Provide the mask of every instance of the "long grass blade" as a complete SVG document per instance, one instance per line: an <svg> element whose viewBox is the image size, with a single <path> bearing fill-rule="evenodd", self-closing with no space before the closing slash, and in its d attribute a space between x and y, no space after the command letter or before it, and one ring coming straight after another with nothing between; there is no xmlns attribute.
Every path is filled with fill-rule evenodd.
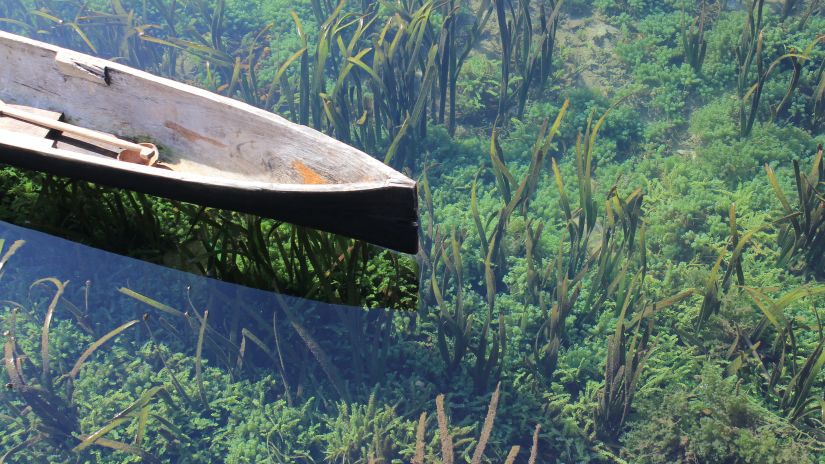
<svg viewBox="0 0 825 464"><path fill-rule="evenodd" d="M42 367L41 382L47 388L51 387L50 365L49 346L49 331L54 312L68 282L62 282L54 278L48 278L35 281L31 287L47 282L55 285L55 293L47 309L43 325L41 331L41 357Z"/></svg>
<svg viewBox="0 0 825 464"><path fill-rule="evenodd" d="M81 355L76 362L74 366L68 374L69 379L74 379L77 375L85 362L95 351L108 341L128 329L136 325L141 321L137 320L132 320L107 333L87 348Z"/></svg>
<svg viewBox="0 0 825 464"><path fill-rule="evenodd" d="M422 412L419 419L416 431L416 439L415 454L412 460L412 464L424 464L425 448L425 439L427 412Z"/></svg>
<svg viewBox="0 0 825 464"><path fill-rule="evenodd" d="M491 398L479 440L472 457L471 462L473 464L481 464L484 454L486 446L492 432L496 414L499 399L501 383L499 382Z"/></svg>
<svg viewBox="0 0 825 464"><path fill-rule="evenodd" d="M185 318L184 313L160 302L140 294L128 288L123 287L118 289L119 292L137 300L170 315Z"/></svg>
<svg viewBox="0 0 825 464"><path fill-rule="evenodd" d="M0 259L0 277L2 277L3 269L5 265L10 259L26 242L23 240L16 240L6 251ZM5 241L0 238L0 252L3 249Z"/></svg>
<svg viewBox="0 0 825 464"><path fill-rule="evenodd" d="M443 464L453 464L454 460L452 437L448 429L448 422L445 411L444 404L444 395L440 394L436 398L437 417L438 421L442 453L442 460Z"/></svg>
<svg viewBox="0 0 825 464"><path fill-rule="evenodd" d="M84 438L81 442L71 450L77 452L82 451L92 445L107 434L120 425L128 421L131 418L122 418L113 420L106 425Z"/></svg>
<svg viewBox="0 0 825 464"><path fill-rule="evenodd" d="M535 464L538 454L538 442L539 434L541 430L541 425L537 424L533 434L531 450L530 455L528 460L528 464Z"/></svg>
<svg viewBox="0 0 825 464"><path fill-rule="evenodd" d="M210 409L203 382L202 373L202 358L204 337L207 325L208 315L209 311L205 310L202 318L197 341L195 359L195 373L198 390L201 401L206 409Z"/></svg>

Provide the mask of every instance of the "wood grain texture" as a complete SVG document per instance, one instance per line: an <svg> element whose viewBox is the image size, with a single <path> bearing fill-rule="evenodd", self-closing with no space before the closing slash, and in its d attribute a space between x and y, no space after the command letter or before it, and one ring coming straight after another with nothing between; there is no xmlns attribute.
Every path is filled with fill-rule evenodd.
<svg viewBox="0 0 825 464"><path fill-rule="evenodd" d="M67 122L138 142L153 142L161 148L161 160L175 171L126 164L79 148L66 140L58 142L57 148L48 148L20 138L0 138L0 162L202 204L257 214L338 233L409 253L417 251L417 199L415 182L364 153L305 126L296 125L276 115L219 95L120 65L0 31L0 101L63 113Z"/></svg>

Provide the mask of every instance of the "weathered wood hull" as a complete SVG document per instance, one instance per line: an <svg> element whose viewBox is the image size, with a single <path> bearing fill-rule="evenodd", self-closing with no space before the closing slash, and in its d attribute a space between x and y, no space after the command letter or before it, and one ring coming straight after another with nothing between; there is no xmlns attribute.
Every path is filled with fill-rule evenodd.
<svg viewBox="0 0 825 464"><path fill-rule="evenodd" d="M309 128L293 124L273 114L215 94L119 65L6 33L0 32L0 101L63 113L68 122L137 141L145 137L162 148L161 155L173 170L121 162L105 156L73 152L45 145L31 138L0 133L0 162L31 169L214 207L246 212L345 235L408 253L417 252L417 196L415 182L361 152Z"/></svg>

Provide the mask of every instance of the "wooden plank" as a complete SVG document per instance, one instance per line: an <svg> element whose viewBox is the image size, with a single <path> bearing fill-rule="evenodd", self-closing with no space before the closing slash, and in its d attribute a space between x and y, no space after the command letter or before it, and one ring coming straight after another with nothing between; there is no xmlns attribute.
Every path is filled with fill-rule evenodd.
<svg viewBox="0 0 825 464"><path fill-rule="evenodd" d="M96 138L75 134L69 135L6 115L0 115L0 140L8 141L13 140L21 141L24 135L28 143L44 148L54 147L77 153L99 155L115 158L121 149L113 144L102 142ZM48 119L58 121L62 118L63 113L20 105L7 105L10 107ZM112 137L112 135L97 131L89 131L105 136ZM42 143L33 141L33 139L42 139Z"/></svg>
<svg viewBox="0 0 825 464"><path fill-rule="evenodd" d="M104 156L108 158L115 158L120 150L114 146L87 139L78 136L68 137L63 135L55 136L54 147L60 149L76 153L94 155Z"/></svg>
<svg viewBox="0 0 825 464"><path fill-rule="evenodd" d="M44 139L48 136L50 129L16 119L3 115L0 118L0 130ZM19 105L7 105L13 108L26 111L39 116L52 120L57 121L62 117L62 113Z"/></svg>
<svg viewBox="0 0 825 464"><path fill-rule="evenodd" d="M76 134L66 134L62 133L55 136L55 148L61 149L77 153L104 156L108 158L116 158L122 149L118 146L100 141L98 138L91 138ZM95 131L105 136L113 136L113 134L108 134L103 132Z"/></svg>
<svg viewBox="0 0 825 464"><path fill-rule="evenodd" d="M39 134L32 135L24 131L14 130L9 130L0 126L0 143L29 146L36 147L41 150L46 150L52 148L54 145L54 140L46 138Z"/></svg>
<svg viewBox="0 0 825 464"><path fill-rule="evenodd" d="M112 135L82 127L55 120L46 116L42 116L30 108L20 109L13 106L0 103L0 115L26 122L45 128L49 128L53 130L62 132L65 135L79 136L88 139L95 140L147 155L151 155L153 149L139 145L135 143L118 138Z"/></svg>

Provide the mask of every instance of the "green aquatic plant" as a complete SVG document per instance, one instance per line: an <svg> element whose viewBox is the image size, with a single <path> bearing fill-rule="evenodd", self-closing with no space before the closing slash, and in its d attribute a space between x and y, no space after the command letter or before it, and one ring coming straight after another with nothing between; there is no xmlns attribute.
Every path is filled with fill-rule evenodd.
<svg viewBox="0 0 825 464"><path fill-rule="evenodd" d="M461 264L460 252L456 253L460 248L457 234L453 230L451 246L447 248L443 241L436 239L434 254L432 262L432 274L429 280L432 286L432 294L438 306L440 313L438 336L439 344L439 351L447 369L454 372L467 352L472 327L469 315L465 309L463 295L463 268ZM450 277L454 279L456 290L451 312L440 288L445 287ZM437 276L438 263L443 257L446 269L443 280L439 280ZM452 351L448 348L447 337L453 338ZM450 250L455 260L455 265L449 255L444 250Z"/></svg>
<svg viewBox="0 0 825 464"><path fill-rule="evenodd" d="M501 370L501 363L506 346L505 326L503 317L494 318L496 284L493 278L489 254L485 262L485 283L487 299L487 308L480 328L476 327L473 313L465 306L464 285L464 268L461 255L461 244L459 236L454 229L448 241L442 242L440 250L433 261L433 274L430 279L435 299L439 309L437 338L439 351L444 362L447 372L456 372L465 356L472 352L475 356L475 365L473 369L473 379L476 392L485 390L491 377L499 378ZM445 299L443 290L450 282L451 278L455 297L450 305ZM445 271L442 279L436 277L440 259L444 262ZM474 342L474 335L478 335L478 340ZM492 326L497 321L498 328Z"/></svg>
<svg viewBox="0 0 825 464"><path fill-rule="evenodd" d="M506 331L504 315L499 312L498 318L494 317L498 290L506 271L506 236L511 216L518 210L525 215L537 187L538 175L544 160L549 154L553 139L557 133L567 108L565 103L552 126L546 121L539 134L532 153L530 168L524 178L519 182L506 166L495 129L491 137L490 154L493 173L497 181L497 189L502 201L501 207L485 227L479 212L477 197L477 181L471 189L471 210L481 247L479 254L482 258L484 279L484 297L487 304L487 309L476 346L472 348L469 342L472 336L472 316L464 307L464 267L461 255L461 235L453 230L449 240L430 228L429 233L436 233L436 237L427 240L435 246L433 258L425 258L425 265L432 270L429 278L441 318L438 334L440 352L448 370L453 372L469 349L475 354L476 364L473 370L474 385L477 392L484 391L491 377L499 378L506 347ZM449 282L449 276L454 280L454 311L450 311L442 292ZM446 272L440 282L437 275L439 260L444 260ZM428 184L425 177L425 200L429 208ZM452 354L448 348L447 337L454 338Z"/></svg>
<svg viewBox="0 0 825 464"><path fill-rule="evenodd" d="M822 126L825 122L825 60L823 60L815 74L816 78L814 80L815 85L811 97L811 112L812 126L817 127ZM825 41L825 35L818 40Z"/></svg>
<svg viewBox="0 0 825 464"><path fill-rule="evenodd" d="M33 208L28 220L31 227L53 232L59 232L69 237L113 252L128 253L146 259L158 261L163 259L163 250L169 250L172 243L170 230L180 226L182 218L172 202L160 203L141 193L116 190L86 182L45 175L33 175L32 189L34 193L30 199L20 201Z"/></svg>
<svg viewBox="0 0 825 464"><path fill-rule="evenodd" d="M480 464L487 461L485 457L485 451L493 431L501 393L501 383L499 383L492 394L488 405L487 412L474 448L470 457L469 452L466 453L468 461L473 464ZM436 414L438 426L436 434L439 440L440 448L440 461L444 464L453 464L456 460L456 441L450 430L450 422L445 405L445 396L441 394L436 397ZM415 453L412 459L412 464L423 464L427 462L434 462L435 456L428 455L426 451L426 440L427 412L421 412L416 430L416 438ZM542 426L537 425L534 432L531 450L527 462L535 464L538 454L538 436ZM515 445L510 448L504 463L512 464L520 453L521 446ZM463 445L469 440L461 440Z"/></svg>
<svg viewBox="0 0 825 464"><path fill-rule="evenodd" d="M534 27L534 14L535 8L530 0L495 0L494 3L499 32L499 38L502 52L501 67L501 78L497 119L505 122L507 113L512 106L517 107L516 114L520 118L524 111L529 92L535 83L537 87L543 87L553 70L553 60L559 16L563 0L539 0L538 5L538 28ZM516 84L514 91L510 90L511 81Z"/></svg>
<svg viewBox="0 0 825 464"><path fill-rule="evenodd" d="M38 39L59 43L74 48L83 49L108 58L116 58L143 69L171 76L177 74L180 61L183 57L179 50L190 51L231 66L235 60L224 52L213 47L212 43L198 34L197 30L206 28L219 41L222 16L218 13L214 17L205 9L187 9L185 5L159 0L153 2L134 5L129 2L113 1L91 7L85 2L42 2L33 8L21 2L10 2L5 12L1 10L3 21ZM188 29L178 20L187 13L199 23L197 28ZM193 34L184 38L184 34Z"/></svg>
<svg viewBox="0 0 825 464"><path fill-rule="evenodd" d="M681 31L682 43L685 61L690 65L697 74L700 74L707 50L707 42L705 39L706 14L707 14L705 0L701 5L700 15L692 21L689 26L685 17L686 13L684 11L682 16Z"/></svg>
<svg viewBox="0 0 825 464"><path fill-rule="evenodd" d="M473 371L475 391L482 391L486 389L491 376L499 377L506 344L505 326L503 317L494 318L496 283L493 273L490 253L495 249L495 245L482 245L482 256L486 256L484 262L487 309L480 331L475 326L474 314L465 304L465 268L462 256L462 244L466 234L453 228L449 235L443 234L439 228L433 228L431 223L426 233L422 233L422 248L419 252L419 257L422 280L428 284L420 302L422 310L431 305L437 309L437 346L444 364L445 372L449 375L456 373L464 358L471 352L475 354L476 361ZM428 190L428 181L425 173L422 179L425 199L429 208L433 205ZM473 337L477 330L479 339L473 347ZM452 299L448 297L447 289L451 288ZM477 205L473 199L473 207L477 212ZM498 329L492 325L497 322ZM472 194L475 199L475 187Z"/></svg>
<svg viewBox="0 0 825 464"><path fill-rule="evenodd" d="M625 325L628 315L638 303L643 302L639 280L634 278L624 292L617 294L617 302L622 303L615 331L609 340L604 375L604 385L598 392L598 401L594 419L596 434L607 443L614 443L620 435L629 415L639 378L650 353L649 341L652 329L652 321L644 321L640 319L632 329L633 333L629 341L625 332L629 329Z"/></svg>
<svg viewBox="0 0 825 464"><path fill-rule="evenodd" d="M339 369L333 363L332 358L305 325L301 316L309 317L306 306L313 306L304 301L303 307L294 307L286 303L281 295L276 293L277 307L273 309L271 329L267 332L268 338L274 339L275 347L274 352L257 336L246 328L240 327L240 341L232 335L228 338L207 323L208 311L204 311L202 316L193 305L184 313L160 302L126 288L119 288L120 292L161 312L184 319L191 335L196 337L195 360L195 378L198 388L198 396L204 406L210 404L203 387L201 362L204 344L209 345L211 354L219 359L230 372L242 369L244 364L246 340L250 340L261 349L275 362L280 374L285 397L290 405L292 401L289 378L283 352L288 349L293 352L302 350L315 358L321 369L328 378L333 389L342 399L348 400L350 395ZM302 347L289 346L282 343L281 328L278 321L278 310L285 314L289 325L302 343ZM244 307L247 317L260 328L267 328L268 324L261 315ZM296 355L294 364L298 364L300 369L299 377L305 376L310 366L306 364L306 359L297 359ZM176 329L169 324L163 324L164 329L174 334ZM359 347L353 347L357 354L363 354L364 350ZM239 318L235 318L235 323L239 323Z"/></svg>
<svg viewBox="0 0 825 464"><path fill-rule="evenodd" d="M396 459L401 447L411 438L407 436L410 431L405 420L396 413L395 408L388 406L380 406L374 392L370 397L366 405L342 403L338 404L333 416L329 418L330 431L320 437L326 443L325 456L326 462L336 462L344 464L357 463L389 463Z"/></svg>
<svg viewBox="0 0 825 464"><path fill-rule="evenodd" d="M551 163L559 196L559 205L566 223L565 239L568 246L561 245L557 256L541 277L542 286L552 297L552 303L548 303L543 294L538 298L543 320L533 345L533 362L538 372L548 380L552 380L557 365L558 355L564 341L567 321L586 283L590 285L584 305L587 311L583 316L583 321L591 321L597 318L604 304L614 293L628 272L631 262L638 257L642 270L646 267L643 230L638 231L641 224L643 195L639 189L622 199L615 184L609 191L605 200L604 213L600 213L593 193L593 156L598 134L611 110L594 123L591 115L583 133L578 134L576 144L576 183L579 195L579 208L574 210L566 193L564 181L555 158ZM636 245L637 231L640 245Z"/></svg>
<svg viewBox="0 0 825 464"><path fill-rule="evenodd" d="M555 282L554 299L549 308L542 295L538 303L545 317L541 327L537 333L534 345L534 355L536 368L545 378L552 379L557 366L559 353L564 336L567 318L570 314L581 292L581 281L577 279L571 283L571 279L564 273L561 264L561 260L557 260L556 268L559 281Z"/></svg>
<svg viewBox="0 0 825 464"><path fill-rule="evenodd" d="M808 5L808 7L805 12L801 17L797 25L796 29L800 31L805 29L812 16L814 16L820 9L820 0L811 0Z"/></svg>
<svg viewBox="0 0 825 464"><path fill-rule="evenodd" d="M815 396L812 388L825 363L825 342L822 338L822 331L820 326L820 340L813 351L808 355L803 364L794 376L786 389L781 402L781 406L786 413L791 423L801 422L807 420L814 421L819 429L823 424L821 414L823 407L822 400Z"/></svg>
<svg viewBox="0 0 825 464"><path fill-rule="evenodd" d="M713 362L705 362L689 380L666 390L654 399L637 401L639 415L652 418L644 421L632 420L630 431L624 435L621 458L629 462L656 464L694 460L701 462L738 462L815 463L821 452L821 442L802 432L766 406L756 394L752 393L740 379L728 375Z"/></svg>
<svg viewBox="0 0 825 464"><path fill-rule="evenodd" d="M542 298L539 305L545 318L536 337L534 348L538 369L546 379L552 379L557 365L559 351L565 338L566 322L579 298L585 283L589 281L590 287L584 306L588 311L583 315L584 321L597 318L606 301L622 288L622 282L627 274L632 260L638 258L642 269L646 267L644 248L644 229L639 232L639 245L635 244L636 227L641 216L641 195L635 191L626 199L620 199L614 190L606 203L605 218L598 223L597 235L591 236L589 232L579 236L579 241L569 237L570 247L566 257L563 248L559 253L554 265L548 268L545 282L553 285L553 302L548 306ZM563 192L563 184L558 177L559 189ZM641 249L641 253L637 256L636 251ZM568 267L563 266L566 258ZM572 270L569 265L577 265Z"/></svg>
<svg viewBox="0 0 825 464"><path fill-rule="evenodd" d="M763 40L762 27L764 0L755 0L750 4L745 24L743 28L738 46L735 50L738 63L738 83L737 88L739 100L739 121L740 137L749 135L755 120L762 88L760 82L764 82L761 78L764 74L762 59L762 48ZM749 83L752 63L755 58L757 65L756 75L759 80L753 88ZM746 106L746 95L752 87L750 99L751 103L749 112Z"/></svg>
<svg viewBox="0 0 825 464"><path fill-rule="evenodd" d="M740 137L746 137L750 135L758 115L763 92L766 83L771 76L785 60L790 60L793 71L785 95L777 106L771 108L772 119L782 114L788 107L799 84L802 68L801 62L807 58L806 54L800 53L793 49L773 61L766 68L764 60L764 45L763 14L764 0L755 0L749 8L747 18L743 28L739 44L735 50L738 64L737 94L739 98L739 125Z"/></svg>
<svg viewBox="0 0 825 464"><path fill-rule="evenodd" d="M709 271L703 288L691 290L702 295L703 299L696 322L697 329L701 329L711 316L718 313L722 304L722 299L731 289L732 276L735 276L740 287L745 285L745 277L742 265L742 256L745 249L755 234L764 228L764 226L754 229L743 234L740 234L737 222L736 203L730 206L728 217L729 221L729 237L728 242ZM724 267L724 274L720 274Z"/></svg>
<svg viewBox="0 0 825 464"><path fill-rule="evenodd" d="M477 43L493 12L493 5L480 2L470 26L460 26L464 18L461 12L462 4L453 0L441 4L441 15L445 18L443 27L446 35L442 34L443 45L439 63L439 107L437 115L437 121L442 124L446 123L450 134L454 136L457 125L456 114L457 104L456 100L458 79L473 47ZM464 45L459 48L461 41Z"/></svg>
<svg viewBox="0 0 825 464"><path fill-rule="evenodd" d="M348 12L343 1L333 9L316 8L316 14L325 14L315 50L308 48L301 21L293 14L300 39L305 45L284 63L278 73L281 99L285 99L294 119L320 130L332 129L337 138L356 145L371 153L382 153L386 163L401 167L416 166L419 141L426 137L429 110L439 123L447 120L450 132L455 131L456 83L463 64L490 15L489 9L481 5L472 22L459 21L463 9L457 4L436 4L431 1L414 0L390 6L391 14L378 15L376 4L364 3L359 13ZM300 57L300 70L295 83L291 83L283 71ZM274 80L266 101L273 102L276 88ZM437 26L432 17L439 12L444 16ZM298 103L294 101L293 93L298 93ZM465 42L458 46L459 37Z"/></svg>
<svg viewBox="0 0 825 464"><path fill-rule="evenodd" d="M641 374L654 348L650 343L654 323L653 316L658 312L673 306L691 296L695 292L687 290L658 301L652 301L646 294L645 284L646 270L643 266L634 276L624 274L614 294L615 306L619 312L615 329L608 341L604 372L604 383L597 393L597 401L593 421L596 435L609 445L615 444L625 428L639 384Z"/></svg>
<svg viewBox="0 0 825 464"><path fill-rule="evenodd" d="M9 301L10 311L5 320L6 326L4 349L4 363L8 394L19 401L22 406L14 406L11 401L5 401L23 420L18 424L24 428L21 432L28 437L0 456L0 462L5 462L17 453L45 443L59 453L83 455L83 451L93 445L133 454L148 462L160 462L141 447L146 431L146 422L153 398L167 396L163 387L148 388L137 400L113 417L106 425L89 434L81 430L77 407L74 401L74 384L81 370L91 356L109 341L123 332L139 324L138 320L129 321L112 330L87 347L79 356L70 370L60 375L51 364L50 329L54 313L63 297L67 284L52 277L33 282L32 287L49 284L54 286L54 293L47 307L40 338L40 371L39 382L34 382L29 369L36 368L34 361L18 344L17 312L24 307ZM138 424L134 444L106 438L107 434L127 422Z"/></svg>
<svg viewBox="0 0 825 464"><path fill-rule="evenodd" d="M764 384L764 389L776 399L780 410L790 423L811 430L816 435L816 431L822 424L822 418L817 415L823 406L812 389L825 361L822 323L816 307L812 305L812 311L817 323L816 331L818 338L809 354L805 357L799 342L807 337L802 329L813 330L788 314L790 307L804 298L815 298L825 293L825 286L801 286L787 292L775 300L765 290L749 287L744 288L754 306L763 317L749 333L739 331L728 353L732 359L728 372L741 375L748 362L753 363ZM775 333L773 340L769 340L771 327Z"/></svg>
<svg viewBox="0 0 825 464"><path fill-rule="evenodd" d="M825 176L825 167L823 163L823 147L819 145L810 170L807 174L801 170L798 161L794 161L794 177L797 192L797 205L792 206L783 192L772 168L766 164L767 175L782 208L783 217L778 220L784 223L778 233L778 243L780 251L777 263L795 273L807 272L819 277L825 274L825 265L820 258L825 252L825 219L821 183Z"/></svg>

